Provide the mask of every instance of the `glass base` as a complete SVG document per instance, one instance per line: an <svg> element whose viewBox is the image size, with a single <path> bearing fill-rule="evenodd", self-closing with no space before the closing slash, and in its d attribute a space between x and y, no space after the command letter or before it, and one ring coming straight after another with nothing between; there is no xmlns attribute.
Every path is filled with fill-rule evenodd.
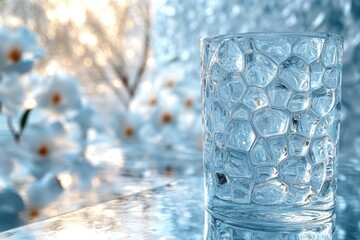
<svg viewBox="0 0 360 240"><path fill-rule="evenodd" d="M294 224L290 226L279 224L278 230L271 226L259 226L253 225L249 226L230 224L222 219L216 218L207 212L205 215L205 240L222 239L241 239L245 240L254 239L276 239L299 240L310 239L333 240L335 232L335 217L319 222L308 224L309 223L299 224Z"/></svg>
<svg viewBox="0 0 360 240"><path fill-rule="evenodd" d="M312 205L310 206L286 206L270 205L268 206L252 204L236 204L215 198L206 206L206 210L213 216L220 219L230 224L239 225L248 225L253 227L257 225L262 228L266 226L279 229L292 227L291 225L297 226L299 224L312 224L316 222L324 221L330 218L334 217L334 204L322 205L321 207Z"/></svg>

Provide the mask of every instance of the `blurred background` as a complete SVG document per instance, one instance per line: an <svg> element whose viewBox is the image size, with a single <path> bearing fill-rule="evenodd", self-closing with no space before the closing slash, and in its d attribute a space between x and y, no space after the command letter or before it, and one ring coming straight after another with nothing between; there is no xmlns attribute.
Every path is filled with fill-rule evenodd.
<svg viewBox="0 0 360 240"><path fill-rule="evenodd" d="M124 160L144 155L141 150L151 152L152 159L158 161L165 158L182 160L171 164L161 161L161 174L172 175L175 168L186 174L198 174L201 170L201 107L200 84L200 38L217 34L267 31L328 32L340 34L345 38L344 53L342 97L343 101L340 152L345 153L355 153L359 151L360 137L360 106L359 102L360 82L360 0L281 0L277 1L243 0L226 1L210 0L183 1L173 0L37 0L0 0L0 25L10 28L25 27L35 32L46 53L33 71L37 73L46 75L55 73L60 70L66 70L80 80L81 91L93 105L96 113L97 125L102 125L101 130L91 136L93 142L111 142L111 147L106 144L87 148L87 157L98 160L97 164L108 164L125 169L129 161ZM132 164L128 169L140 168L139 176L150 176L149 166L139 165ZM0 117L0 138L5 139L8 131L5 118ZM110 182L114 180L108 176L91 183L99 189L100 181ZM131 191L129 186L126 190L112 189L114 195ZM104 187L98 192L105 196L110 196ZM100 198L97 196L93 202L104 201L107 197ZM196 164L183 159L196 159ZM67 203L80 196L75 194ZM137 183L133 181L128 185L134 187Z"/></svg>
<svg viewBox="0 0 360 240"><path fill-rule="evenodd" d="M345 37L343 79L343 117L340 148L342 152L355 152L360 141L360 127L357 123L360 116L360 108L358 102L358 94L360 90L360 2L355 0L325 0L307 1L303 0L257 1L250 0L226 1L207 0L189 1L163 0L112 0L96 1L74 0L59 1L55 0L39 1L16 0L12 1L1 0L0 24L9 27L25 26L37 33L40 41L46 50L46 57L37 65L37 71L48 74L65 68L80 79L85 93L89 95L101 112L101 117L109 135L118 139L124 144L131 143L154 143L169 146L184 146L197 148L201 147L200 128L199 38L206 36L226 33L268 31L316 31L337 33Z"/></svg>

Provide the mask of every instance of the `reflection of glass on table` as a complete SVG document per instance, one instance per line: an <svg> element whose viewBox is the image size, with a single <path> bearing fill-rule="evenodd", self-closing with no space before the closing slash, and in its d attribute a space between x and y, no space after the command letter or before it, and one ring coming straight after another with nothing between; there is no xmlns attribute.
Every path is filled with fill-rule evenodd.
<svg viewBox="0 0 360 240"><path fill-rule="evenodd" d="M250 223L244 226L237 226L229 224L225 222L220 219L216 219L206 212L205 213L205 228L204 232L206 240L217 239L225 239L232 240L239 239L244 240L261 239L265 239L269 240L274 239L313 239L330 240L334 239L335 221L335 215L323 222L311 223L303 224L305 225L298 224L291 227L278 226L278 228L274 227L266 228L260 228L256 229L256 226L252 226Z"/></svg>

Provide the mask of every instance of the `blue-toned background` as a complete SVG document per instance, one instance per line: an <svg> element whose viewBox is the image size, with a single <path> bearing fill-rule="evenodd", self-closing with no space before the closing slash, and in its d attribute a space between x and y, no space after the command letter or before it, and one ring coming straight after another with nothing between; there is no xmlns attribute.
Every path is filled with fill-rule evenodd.
<svg viewBox="0 0 360 240"><path fill-rule="evenodd" d="M360 82L360 2L356 0L329 0L315 1L293 0L267 1L255 0L221 1L211 0L187 1L165 0L157 5L155 17L155 36L153 42L157 59L159 60L159 67L163 67L171 59L178 57L186 73L186 78L198 81L199 69L199 39L206 36L230 33L269 31L293 31L302 32L306 31L338 33L345 38L344 51L343 80L343 89L342 93L343 103L343 119L342 123L340 148L342 152L349 151L357 151L357 147L360 142L360 126L358 122L360 118L360 106L359 102Z"/></svg>
<svg viewBox="0 0 360 240"><path fill-rule="evenodd" d="M343 75L343 117L340 146L341 152L355 152L360 141L360 127L357 123L360 118L360 105L358 99L360 88L360 2L356 0L324 0L320 1L290 0L271 1L251 0L220 1L214 0L181 1L173 0L142 1L138 0L119 1L109 0L99 2L78 0L70 1L26 1L22 0L10 1L0 0L0 24L9 27L25 26L38 33L40 42L46 50L46 57L38 63L37 71L48 74L58 69L66 69L81 80L85 94L90 95L102 113L99 117L107 129L107 135L118 140L123 145L145 143L201 148L199 38L211 35L240 32L279 31L314 31L337 33L345 37ZM129 128L133 134L130 138L124 134ZM171 121L165 121L170 115Z"/></svg>
<svg viewBox="0 0 360 240"><path fill-rule="evenodd" d="M37 35L39 43L46 53L33 70L35 74L46 75L65 70L81 81L79 95L88 101L90 108L80 114L80 122L88 122L90 131L84 144L84 157L88 165L73 165L82 177L78 177L70 171L58 177L69 185L60 198L50 201L52 205L44 207L41 215L28 219L30 211L26 210L23 218L18 218L18 209L13 209L13 221L0 221L0 231L61 214L163 184L162 177L176 178L180 176L193 175L201 176L201 112L200 89L200 38L217 34L269 31L309 31L337 33L345 37L343 75L343 107L340 150L344 152L360 152L358 146L360 142L360 106L359 102L360 82L360 0L279 0L275 1L253 0L105 0L98 1L80 0L0 0L0 26L8 28L26 27ZM340 233L348 232L357 234L358 227L355 218L359 216L357 179L359 168L358 159L344 155L342 163L346 164L348 170L355 169L352 175L343 170L338 181L347 186L339 189L340 196L338 205L344 214L341 223ZM22 197L26 196L25 185L35 180L15 167L12 186ZM0 151L11 140L11 135L4 116L0 114ZM79 188L76 184L79 178L89 182L85 190ZM8 171L3 163L0 172L8 176ZM8 208L4 203L0 215ZM186 220L187 224L197 222ZM179 230L177 222L174 229ZM199 196L198 203L203 204ZM11 206L13 201L7 201Z"/></svg>

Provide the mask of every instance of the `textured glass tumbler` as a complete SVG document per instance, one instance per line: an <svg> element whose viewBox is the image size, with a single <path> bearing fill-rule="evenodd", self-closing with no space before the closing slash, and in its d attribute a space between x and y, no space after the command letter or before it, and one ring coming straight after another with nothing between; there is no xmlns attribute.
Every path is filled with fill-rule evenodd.
<svg viewBox="0 0 360 240"><path fill-rule="evenodd" d="M341 82L343 43L343 38L335 34L319 33L248 33L204 38L201 41L201 68L203 119L203 151L205 186L205 199L206 209L216 217L226 217L235 221L281 223L294 223L324 220L334 214L341 103Z"/></svg>

